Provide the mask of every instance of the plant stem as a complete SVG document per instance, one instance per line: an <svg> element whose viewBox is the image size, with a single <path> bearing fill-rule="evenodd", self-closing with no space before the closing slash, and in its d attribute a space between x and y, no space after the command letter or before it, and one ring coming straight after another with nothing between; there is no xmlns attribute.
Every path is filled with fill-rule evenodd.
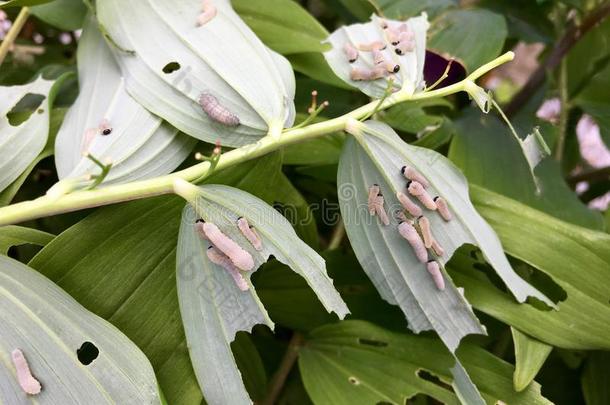
<svg viewBox="0 0 610 405"><path fill-rule="evenodd" d="M121 202L173 193L173 180L179 178L191 182L200 181L211 173L209 162L204 162L178 172L163 176L129 183L73 192L59 196L46 196L0 208L0 226L53 215ZM279 136L268 135L255 143L235 149L221 155L215 170L221 170L258 157L292 144L343 130L348 120L362 118L377 108L384 109L403 102L443 97L465 90L465 84L474 81L496 67L513 59L514 53L508 52L476 70L463 81L436 90L411 94L400 91L393 94L380 105L377 99L342 116L322 122L309 125L302 128L288 129Z"/></svg>
<svg viewBox="0 0 610 405"><path fill-rule="evenodd" d="M268 393L265 399L259 405L274 405L280 394L288 376L294 365L298 357L299 348L303 345L304 339L302 335L298 332L294 332L280 365L269 385Z"/></svg>
<svg viewBox="0 0 610 405"><path fill-rule="evenodd" d="M336 225L334 229L328 246L328 250L335 250L339 248L345 236L345 226L341 218Z"/></svg>
<svg viewBox="0 0 610 405"><path fill-rule="evenodd" d="M568 121L570 109L568 91L567 64L565 58L560 65L559 74L559 88L560 108L560 112L558 129L559 131L555 149L554 157L558 162L562 162L565 145L565 141L567 134Z"/></svg>
<svg viewBox="0 0 610 405"><path fill-rule="evenodd" d="M553 70L558 67L563 59L576 43L589 31L597 26L606 18L610 15L610 0L606 0L584 18L579 26L570 25L563 36L556 45L545 60L530 77L527 82L519 92L513 97L511 101L505 109L506 113L509 117L514 116L522 106L526 105L531 96L535 93L544 82L548 72Z"/></svg>
<svg viewBox="0 0 610 405"><path fill-rule="evenodd" d="M4 39L0 45L0 65L2 64L10 49L14 42L24 25L29 15L29 7L22 7L17 17Z"/></svg>

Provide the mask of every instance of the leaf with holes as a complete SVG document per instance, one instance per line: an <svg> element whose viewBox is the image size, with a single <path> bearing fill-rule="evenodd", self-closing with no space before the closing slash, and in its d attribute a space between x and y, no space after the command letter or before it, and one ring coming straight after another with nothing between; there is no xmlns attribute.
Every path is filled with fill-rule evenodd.
<svg viewBox="0 0 610 405"><path fill-rule="evenodd" d="M176 285L176 265L176 248L184 200L175 196L161 196L101 208L60 234L31 260L29 265L56 283L89 310L112 323L141 348L153 365L158 381L169 404L188 405L201 403L202 395L192 368L180 315ZM243 188L261 190L262 181L277 178L272 172L281 170L281 161L275 153L213 174L208 180ZM232 344L232 350L242 348L234 353L246 385L254 399L258 399L250 389L258 379L251 374L256 371L256 362L242 356L249 352L238 337ZM281 200L289 204L294 201Z"/></svg>
<svg viewBox="0 0 610 405"><path fill-rule="evenodd" d="M95 20L88 17L79 43L78 54L79 79L81 88L78 98L67 114L57 136L55 144L55 160L59 177L64 183L80 179L83 187L90 184L93 180L84 179L85 175L94 176L100 172L100 168L90 159L82 155L87 152L101 162L109 162L113 164L102 184L122 183L161 175L171 172L184 160L196 142L194 138L179 134L177 130L150 113L140 105L127 93L119 68L98 29Z"/></svg>
<svg viewBox="0 0 610 405"><path fill-rule="evenodd" d="M27 402L54 403L133 403L160 404L154 372L147 358L134 344L110 324L87 311L62 290L36 271L8 257L0 256L0 304L3 309L0 314L0 322L3 326L0 330L0 395L2 402L17 404ZM42 392L29 399L18 383L16 372L10 359L14 349L20 349L24 355L34 376L42 386Z"/></svg>
<svg viewBox="0 0 610 405"><path fill-rule="evenodd" d="M137 2L126 8L123 0L107 0L97 4L98 17L110 41L124 76L127 91L146 108L189 135L208 142L221 141L224 146L239 146L252 143L269 133L276 135L285 127L291 126L294 120L294 75L289 63L285 58L267 48L235 13L228 0L217 0L203 3L199 0L186 0L175 3L162 0L149 0Z"/></svg>
<svg viewBox="0 0 610 405"><path fill-rule="evenodd" d="M341 27L330 35L327 41L331 44L332 49L324 53L326 60L337 76L349 84L360 89L364 93L372 97L381 98L388 87L388 80L393 79L393 89L401 89L409 94L424 88L423 73L426 50L426 34L429 24L425 13L418 17L411 18L405 21L385 20L373 15L370 22L363 24L357 24ZM394 45L401 34L405 36L398 45Z"/></svg>
<svg viewBox="0 0 610 405"><path fill-rule="evenodd" d="M386 301L400 306L409 321L409 327L415 332L434 329L451 350L455 351L462 337L471 333L485 333L461 292L448 280L444 292L437 289L426 269L397 230L397 220L393 217L390 226L383 226L377 218L370 216L367 207L369 187L378 183L391 216L403 209L395 195L399 191L408 194L405 187L407 180L401 173L401 166L411 166L424 176L430 184L427 190L428 195L442 197L455 217L447 223L436 211L424 210L436 239L444 249L444 255L436 258L441 265L446 263L457 248L464 244L478 245L488 260L520 303L530 295L553 305L551 301L519 277L512 269L493 230L474 209L468 195L468 186L463 176L446 158L434 151L409 145L403 142L388 125L373 121L362 123L351 121L348 125L355 139L349 139L341 157L338 176L340 206L349 238L361 264Z"/></svg>
<svg viewBox="0 0 610 405"><path fill-rule="evenodd" d="M406 404L408 399L421 392L442 403L459 404L458 397L450 388L456 384L447 371L454 360L439 341L434 339L390 332L368 323L360 321L346 321L339 324L323 326L313 331L299 352L299 366L306 390L315 404L349 405L354 404ZM465 343L458 351L466 369L472 377L488 404L500 403L519 404L552 404L540 394L540 386L535 382L522 392L515 392L512 387L513 366L476 346Z"/></svg>
<svg viewBox="0 0 610 405"><path fill-rule="evenodd" d="M176 192L191 203L184 208L177 252L177 278L180 307L194 370L208 403L223 403L229 397L236 403L251 403L236 366L229 345L238 331L250 331L255 324L273 325L249 280L252 273L272 255L279 261L287 265L305 279L328 311L333 311L342 319L349 311L326 273L324 261L318 254L299 239L288 221L270 206L246 192L226 186L214 185L194 186L178 179L175 184ZM253 271L245 272L239 271L238 275L248 287L247 291L241 290L230 273L209 260L207 254L210 243L199 235L195 222L199 218L214 224L227 236L235 241L254 258ZM262 243L262 250L257 252L236 226L239 217L245 218L258 234Z"/></svg>
<svg viewBox="0 0 610 405"><path fill-rule="evenodd" d="M589 350L610 350L610 322L610 306L608 302L610 295L610 235L604 232L594 231L561 221L516 201L477 186L471 186L473 200L478 210L496 230L507 253L540 270L551 278L559 291L555 295L558 311L543 311L532 305L519 305L509 296L492 284L486 274L476 270L485 264L461 254L450 266L452 276L457 283L465 288L466 297L477 309L514 327L526 334L548 344L566 349ZM531 280L550 284L547 279L533 275Z"/></svg>
<svg viewBox="0 0 610 405"><path fill-rule="evenodd" d="M63 78L53 81L41 77L28 84L0 88L0 191L5 189L25 171L43 149L46 143L49 131L49 112L52 106L55 93Z"/></svg>

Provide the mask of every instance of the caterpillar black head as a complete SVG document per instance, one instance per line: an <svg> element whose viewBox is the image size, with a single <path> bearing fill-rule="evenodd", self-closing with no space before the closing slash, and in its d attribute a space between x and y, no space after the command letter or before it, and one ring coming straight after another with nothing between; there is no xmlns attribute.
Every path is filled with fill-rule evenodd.
<svg viewBox="0 0 610 405"><path fill-rule="evenodd" d="M205 223L205 221L201 218L200 218L196 220L195 223Z"/></svg>

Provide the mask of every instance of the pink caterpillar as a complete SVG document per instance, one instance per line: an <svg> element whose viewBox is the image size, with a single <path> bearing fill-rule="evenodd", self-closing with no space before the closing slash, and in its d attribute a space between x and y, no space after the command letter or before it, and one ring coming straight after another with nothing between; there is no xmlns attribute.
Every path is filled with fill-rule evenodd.
<svg viewBox="0 0 610 405"><path fill-rule="evenodd" d="M217 226L211 223L200 220L196 223L197 230L219 250L224 254L229 257L232 263L241 270L248 271L253 269L254 265L254 261L250 253L245 250L234 241L223 233L220 230Z"/></svg>
<svg viewBox="0 0 610 405"><path fill-rule="evenodd" d="M206 114L213 120L222 124L233 127L238 126L240 122L239 118L225 107L221 105L216 97L208 93L203 92L199 98L199 103Z"/></svg>
<svg viewBox="0 0 610 405"><path fill-rule="evenodd" d="M17 374L17 378L20 386L25 393L29 395L36 395L40 393L42 388L41 384L36 378L32 376L28 363L23 353L20 349L16 349L12 351L11 355Z"/></svg>
<svg viewBox="0 0 610 405"><path fill-rule="evenodd" d="M442 246L434 239L432 242L432 248L435 253L439 256L441 257L444 256L445 252Z"/></svg>
<svg viewBox="0 0 610 405"><path fill-rule="evenodd" d="M399 234L411 245L418 260L422 263L426 263L428 260L428 253L420 236L415 228L411 223L407 222L401 222L398 227Z"/></svg>
<svg viewBox="0 0 610 405"><path fill-rule="evenodd" d="M357 60L359 55L358 50L349 43L344 44L344 52L346 56L348 59L349 63L353 63Z"/></svg>
<svg viewBox="0 0 610 405"><path fill-rule="evenodd" d="M384 199L381 193L375 198L375 201L374 206L375 212L379 217L381 221L385 226L389 225L390 221L388 216L384 208Z"/></svg>
<svg viewBox="0 0 610 405"><path fill-rule="evenodd" d="M198 16L197 21L197 26L203 26L214 18L217 14L217 8L213 5L211 0L203 0L202 5L202 13Z"/></svg>
<svg viewBox="0 0 610 405"><path fill-rule="evenodd" d="M445 284L443 276L440 270L440 266L439 266L438 262L432 260L428 262L426 266L428 271L432 277L435 284L438 290L442 290L441 291L445 289Z"/></svg>
<svg viewBox="0 0 610 405"><path fill-rule="evenodd" d="M415 169L412 167L408 166L404 166L401 168L401 172L406 179L416 181L418 182L425 188L429 187L429 183L426 178L422 175Z"/></svg>
<svg viewBox="0 0 610 405"><path fill-rule="evenodd" d="M244 235L257 251L262 250L262 242L260 237L256 231L253 227L249 225L248 221L244 217L240 217L237 221L237 225L242 234Z"/></svg>
<svg viewBox="0 0 610 405"><path fill-rule="evenodd" d="M357 45L357 48L361 51L365 51L384 50L388 47L387 46L384 42L380 41L372 41L374 42L366 43L362 43Z"/></svg>
<svg viewBox="0 0 610 405"><path fill-rule="evenodd" d="M354 81L370 81L379 79L385 77L387 72L385 68L381 67L376 67L372 69L357 68L353 68L350 73L350 79Z"/></svg>
<svg viewBox="0 0 610 405"><path fill-rule="evenodd" d="M433 199L437 206L438 211L442 218L446 221L451 221L452 219L452 215L449 209L446 201L441 197L438 196Z"/></svg>
<svg viewBox="0 0 610 405"><path fill-rule="evenodd" d="M369 188L368 199L368 203L367 201L369 213L371 216L375 215L375 210L376 198L378 195L380 191L379 185L378 184L374 184Z"/></svg>
<svg viewBox="0 0 610 405"><path fill-rule="evenodd" d="M405 194L401 192L397 192L396 195L399 201L403 207L410 215L414 217L418 217L422 215L422 209L416 204Z"/></svg>
<svg viewBox="0 0 610 405"><path fill-rule="evenodd" d="M220 251L213 246L210 246L207 251L207 256L211 262L222 267L231 275L235 282L238 288L242 291L246 291L250 288L248 284L242 275L236 267L229 258Z"/></svg>
<svg viewBox="0 0 610 405"><path fill-rule="evenodd" d="M407 188L410 194L418 198L423 205L428 209L432 210L436 210L437 208L436 204L430 195L426 191L422 184L416 181L411 180L407 184Z"/></svg>
<svg viewBox="0 0 610 405"><path fill-rule="evenodd" d="M432 234L431 230L431 226L429 220L425 217L423 216L418 219L418 224L420 227L424 242L425 247L427 248L431 248L434 241L435 240Z"/></svg>

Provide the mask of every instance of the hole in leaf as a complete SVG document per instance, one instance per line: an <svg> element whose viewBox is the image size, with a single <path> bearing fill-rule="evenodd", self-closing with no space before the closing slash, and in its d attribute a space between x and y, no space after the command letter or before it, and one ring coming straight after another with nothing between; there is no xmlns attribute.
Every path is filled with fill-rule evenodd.
<svg viewBox="0 0 610 405"><path fill-rule="evenodd" d="M434 384L442 388L453 392L453 388L448 384L444 382L437 376L428 371L423 369L419 369L418 371L417 369L416 375L423 380Z"/></svg>
<svg viewBox="0 0 610 405"><path fill-rule="evenodd" d="M541 292L556 304L567 299L567 292L549 276L538 269L528 264L516 259L510 259L516 272L525 280ZM527 302L538 309L549 311L549 310L553 309L541 301L531 297Z"/></svg>
<svg viewBox="0 0 610 405"><path fill-rule="evenodd" d="M348 379L349 383L353 385L360 385L360 381L355 377L351 376Z"/></svg>
<svg viewBox="0 0 610 405"><path fill-rule="evenodd" d="M170 62L163 67L162 71L166 74L170 74L180 69L182 67L181 66L178 62L172 61L174 62Z"/></svg>
<svg viewBox="0 0 610 405"><path fill-rule="evenodd" d="M82 365L87 365L91 364L99 355L99 349L92 343L86 340L77 351L77 356Z"/></svg>
<svg viewBox="0 0 610 405"><path fill-rule="evenodd" d="M377 347L387 347L389 343L385 342L371 339L367 339L359 338L358 341L360 344L372 346Z"/></svg>
<svg viewBox="0 0 610 405"><path fill-rule="evenodd" d="M13 107L6 115L10 125L13 126L18 126L29 119L32 114L38 109L46 97L42 95L33 93L27 93Z"/></svg>

